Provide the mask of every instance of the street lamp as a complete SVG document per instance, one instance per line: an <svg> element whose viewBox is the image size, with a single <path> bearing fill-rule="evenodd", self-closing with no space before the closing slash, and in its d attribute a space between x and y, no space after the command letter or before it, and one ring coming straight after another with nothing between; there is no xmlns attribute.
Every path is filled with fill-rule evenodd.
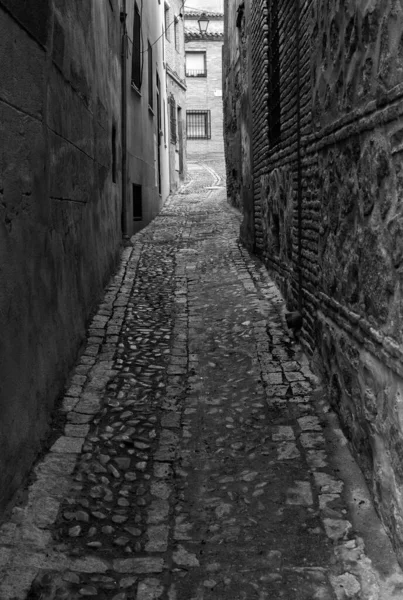
<svg viewBox="0 0 403 600"><path fill-rule="evenodd" d="M206 33L208 28L209 22L209 20L205 12L203 12L198 20L199 27L200 31L202 34Z"/></svg>

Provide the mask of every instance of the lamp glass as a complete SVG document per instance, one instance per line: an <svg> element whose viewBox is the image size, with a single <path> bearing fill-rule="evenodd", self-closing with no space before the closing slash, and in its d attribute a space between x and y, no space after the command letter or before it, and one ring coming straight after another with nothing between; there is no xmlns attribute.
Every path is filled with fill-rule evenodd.
<svg viewBox="0 0 403 600"><path fill-rule="evenodd" d="M209 22L209 20L206 14L204 13L203 13L198 20L199 28L201 33L206 33L208 28Z"/></svg>

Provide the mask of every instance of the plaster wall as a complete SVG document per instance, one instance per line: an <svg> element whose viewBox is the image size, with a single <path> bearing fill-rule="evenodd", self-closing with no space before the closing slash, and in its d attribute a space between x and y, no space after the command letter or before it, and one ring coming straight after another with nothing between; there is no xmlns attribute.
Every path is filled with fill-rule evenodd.
<svg viewBox="0 0 403 600"><path fill-rule="evenodd" d="M170 191L174 192L185 179L187 171L186 160L186 92L185 67L185 56L184 17L178 16L184 14L183 0L171 0L169 7L169 23L177 17L177 40L175 45L174 26L170 27L170 35L165 36L165 55L167 79L167 93L168 97L167 116L167 122L169 157ZM175 102L176 122L176 142L172 142L171 129L169 99L173 97Z"/></svg>
<svg viewBox="0 0 403 600"><path fill-rule="evenodd" d="M86 321L116 263L121 239L121 209L119 183L112 172L112 156L115 151L117 170L120 163L120 27L118 2L103 0L87 0L82 6L71 0L26 1L22 4L7 0L1 0L0 5L0 202L0 412L0 511L4 507L22 481L46 436L49 416L85 333ZM116 150L112 150L112 129L116 126Z"/></svg>
<svg viewBox="0 0 403 600"><path fill-rule="evenodd" d="M141 28L142 32L142 78L140 90L131 85L131 51L129 52L127 68L128 118L127 140L128 146L128 212L129 234L135 233L143 228L157 216L169 193L169 156L166 130L164 135L164 109L167 105L166 84L166 75L164 65L164 36L162 35L164 19L164 5L156 2L143 4ZM142 220L133 220L133 184L142 186ZM152 73L153 107L150 108L148 60L148 41L152 46ZM127 27L130 38L133 30L134 10L134 3L127 3ZM161 121L161 128L158 130L156 76L160 77ZM160 169L161 183L161 191L159 190L158 169ZM158 168L158 150L160 154L160 164Z"/></svg>

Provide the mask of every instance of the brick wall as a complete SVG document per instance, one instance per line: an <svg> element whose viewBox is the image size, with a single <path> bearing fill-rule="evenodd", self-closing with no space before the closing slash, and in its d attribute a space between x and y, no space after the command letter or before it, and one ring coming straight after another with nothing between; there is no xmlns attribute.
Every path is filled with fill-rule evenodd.
<svg viewBox="0 0 403 600"><path fill-rule="evenodd" d="M255 234L257 250L281 286L290 307L301 309L303 317L302 341L313 363L322 375L330 401L339 415L372 490L381 515L391 534L403 563L403 502L400 491L403 480L403 421L401 417L403 405L403 293L401 284L403 211L400 200L403 192L402 162L403 138L401 123L403 104L402 11L393 0L362 3L357 0L320 2L306 1L299 4L285 0L278 3L280 86L280 137L273 143L269 111L274 95L270 80L274 71L269 63L270 45L275 37L270 31L270 12L275 7L276 1L256 0L251 7L251 33Z"/></svg>

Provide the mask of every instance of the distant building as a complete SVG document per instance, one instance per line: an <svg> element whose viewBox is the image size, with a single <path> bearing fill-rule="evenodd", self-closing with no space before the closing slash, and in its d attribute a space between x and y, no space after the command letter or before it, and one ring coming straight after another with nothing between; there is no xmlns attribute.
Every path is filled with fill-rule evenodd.
<svg viewBox="0 0 403 600"><path fill-rule="evenodd" d="M167 88L167 98L168 106L164 108L168 115L167 124L168 133L165 142L169 149L170 191L175 191L186 176L186 95L185 62L184 13L183 0L165 0L164 5L164 31L165 57Z"/></svg>
<svg viewBox="0 0 403 600"><path fill-rule="evenodd" d="M166 82L166 74L164 64L164 46L165 12L163 3L134 1L127 1L126 11L127 43L126 95L127 101L127 130L126 211L123 217L126 221L126 229L129 236L147 225L159 212L169 193L169 133L166 126L166 109L167 105Z"/></svg>
<svg viewBox="0 0 403 600"><path fill-rule="evenodd" d="M203 156L224 158L223 128L222 75L222 53L224 38L224 17L223 13L213 12L205 12L206 16L209 20L207 33L200 33L198 21L203 11L187 11L185 15L186 23L185 34L187 99L186 120L187 150L188 159L199 158Z"/></svg>

